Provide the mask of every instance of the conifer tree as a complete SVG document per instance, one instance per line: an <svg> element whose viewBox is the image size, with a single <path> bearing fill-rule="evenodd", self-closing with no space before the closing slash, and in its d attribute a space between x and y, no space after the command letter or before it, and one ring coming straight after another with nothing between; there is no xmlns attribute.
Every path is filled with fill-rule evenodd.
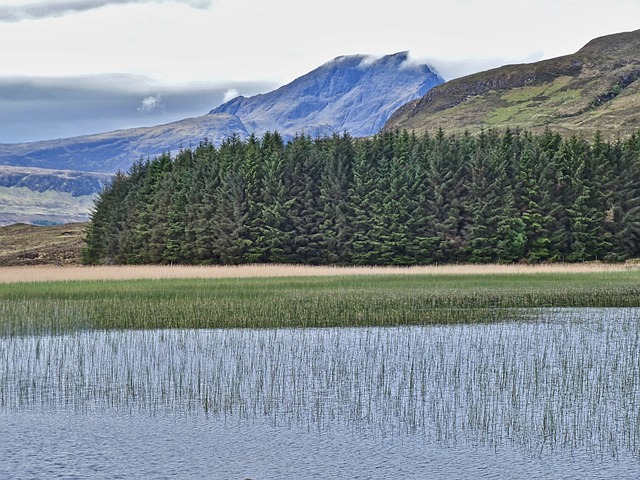
<svg viewBox="0 0 640 480"><path fill-rule="evenodd" d="M329 264L400 265L472 261L480 262L620 260L640 256L640 133L613 144L596 135L591 142L577 137L565 139L547 129L541 136L519 131L487 131L477 135L446 136L441 129L434 136L385 131L371 138L354 140L346 134L313 140L302 135L285 144L277 132L244 141L233 135L218 148L205 140L194 149L181 150L174 159L168 152L150 160L135 162L127 174L119 172L98 196L87 232L83 258L85 263L253 263L260 262Z"/></svg>
<svg viewBox="0 0 640 480"><path fill-rule="evenodd" d="M519 209L524 226L524 230L526 238L526 243L524 250L523 260L533 263L538 263L548 260L550 256L550 228L554 219L550 216L551 208L549 174L550 163L546 153L541 147L538 141L530 136L526 135L519 160L519 173L518 184L520 188L520 196Z"/></svg>
<svg viewBox="0 0 640 480"><path fill-rule="evenodd" d="M319 230L322 242L320 246L324 254L327 263L334 264L348 264L351 259L351 243L353 232L351 220L353 216L350 193L353 183L353 164L356 154L352 138L346 133L341 136L335 134L325 142L317 142L317 146L322 148L322 154L325 159L322 173L320 189L322 214Z"/></svg>
<svg viewBox="0 0 640 480"><path fill-rule="evenodd" d="M287 224L287 211L289 207L287 194L284 181L284 146L281 136L276 133L264 135L262 140L263 164L263 175L260 196L257 206L257 215L249 226L252 243L248 249L246 257L257 263L287 263L286 249L289 243Z"/></svg>

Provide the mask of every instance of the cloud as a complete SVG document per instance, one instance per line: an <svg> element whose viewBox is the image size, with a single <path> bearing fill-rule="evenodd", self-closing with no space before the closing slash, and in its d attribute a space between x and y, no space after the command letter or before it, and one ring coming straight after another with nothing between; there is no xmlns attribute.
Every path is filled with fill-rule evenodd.
<svg viewBox="0 0 640 480"><path fill-rule="evenodd" d="M151 112L155 110L163 107L160 94L153 96L148 96L143 99L140 105L137 110L141 112Z"/></svg>
<svg viewBox="0 0 640 480"><path fill-rule="evenodd" d="M198 9L206 9L213 5L216 0L94 0L90 1L80 0L50 0L46 1L28 3L24 5L12 5L0 6L0 22L6 23L24 20L28 20L58 17L73 13L79 13L112 5L119 5L149 3L180 3Z"/></svg>
<svg viewBox="0 0 640 480"><path fill-rule="evenodd" d="M383 56L381 55L365 55L359 66L363 68L365 68L371 66Z"/></svg>
<svg viewBox="0 0 640 480"><path fill-rule="evenodd" d="M50 77L0 76L0 143L16 143L106 132L119 129L157 125L205 114L222 103L230 91L239 90L250 96L272 90L278 85L261 82L234 82L233 86L222 83L194 83L181 85L163 84L144 76L108 74L77 77Z"/></svg>
<svg viewBox="0 0 640 480"><path fill-rule="evenodd" d="M239 96L240 94L238 90L234 88L229 88L225 93L223 99L223 103L225 103Z"/></svg>
<svg viewBox="0 0 640 480"><path fill-rule="evenodd" d="M512 57L488 58L466 58L451 59L440 57L435 58L431 57L422 58L422 60L412 59L414 61L427 64L431 67L447 81L475 73L503 66L509 64L529 63L538 61L543 58L543 51L532 52L528 55L516 58Z"/></svg>

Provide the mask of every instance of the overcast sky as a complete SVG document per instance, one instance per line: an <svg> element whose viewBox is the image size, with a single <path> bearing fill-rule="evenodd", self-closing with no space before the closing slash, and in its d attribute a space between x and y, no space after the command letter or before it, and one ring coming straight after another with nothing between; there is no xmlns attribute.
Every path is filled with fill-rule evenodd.
<svg viewBox="0 0 640 480"><path fill-rule="evenodd" d="M413 60L431 64L446 80L504 64L536 61L575 52L594 37L640 28L640 0L376 0L325 0L318 2L296 0L3 0L0 12L0 144L104 132L116 129L159 124L203 114L237 94L248 96L267 91L287 83L339 55L358 54L382 55L408 50Z"/></svg>

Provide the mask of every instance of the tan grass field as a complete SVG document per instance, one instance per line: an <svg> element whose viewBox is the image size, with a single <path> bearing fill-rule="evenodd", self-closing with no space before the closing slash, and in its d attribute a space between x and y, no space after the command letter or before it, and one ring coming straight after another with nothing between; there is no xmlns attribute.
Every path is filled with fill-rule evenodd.
<svg viewBox="0 0 640 480"><path fill-rule="evenodd" d="M574 273L595 272L613 272L640 268L640 265L628 263L617 264L586 263L581 264L509 265L453 265L402 267L342 267L287 265L202 266L79 266L75 265L63 266L45 265L0 267L0 283L64 281L148 279L193 278L232 278L345 275L400 275L423 274L432 275L465 274L487 275L494 274Z"/></svg>

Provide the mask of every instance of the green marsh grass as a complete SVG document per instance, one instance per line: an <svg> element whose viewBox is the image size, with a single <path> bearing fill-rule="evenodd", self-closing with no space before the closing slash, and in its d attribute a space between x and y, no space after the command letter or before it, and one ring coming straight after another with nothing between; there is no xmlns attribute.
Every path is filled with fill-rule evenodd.
<svg viewBox="0 0 640 480"><path fill-rule="evenodd" d="M208 279L184 279L97 281L0 284L0 335L14 335L69 332L77 330L184 328L247 328L381 326L492 321L512 317L523 309L546 307L640 307L640 271L631 271L571 274L548 273L505 275L414 275Z"/></svg>

